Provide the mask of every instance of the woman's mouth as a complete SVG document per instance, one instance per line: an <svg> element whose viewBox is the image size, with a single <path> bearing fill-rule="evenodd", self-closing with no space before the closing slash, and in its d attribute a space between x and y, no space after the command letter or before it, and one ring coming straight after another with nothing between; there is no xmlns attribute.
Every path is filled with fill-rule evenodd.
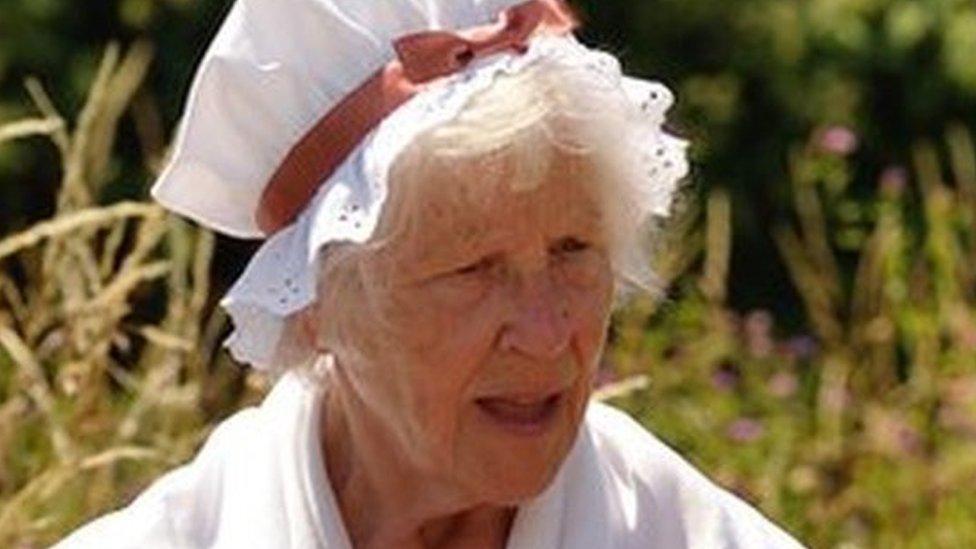
<svg viewBox="0 0 976 549"><path fill-rule="evenodd" d="M528 396L524 397L506 396L480 398L475 401L481 411L494 423L508 431L523 436L536 436L545 432L553 423L563 399L563 392L559 392L539 397Z"/></svg>

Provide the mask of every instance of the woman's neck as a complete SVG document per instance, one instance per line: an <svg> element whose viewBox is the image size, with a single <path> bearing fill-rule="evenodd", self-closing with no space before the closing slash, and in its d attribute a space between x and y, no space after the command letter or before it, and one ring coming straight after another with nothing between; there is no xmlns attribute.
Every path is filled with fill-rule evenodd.
<svg viewBox="0 0 976 549"><path fill-rule="evenodd" d="M449 549L454 548L499 549L504 547L515 513L514 508L489 505L474 500L440 478L434 478L412 466L379 420L347 392L332 384L323 401L320 432L327 473L349 536L356 549L388 547Z"/></svg>

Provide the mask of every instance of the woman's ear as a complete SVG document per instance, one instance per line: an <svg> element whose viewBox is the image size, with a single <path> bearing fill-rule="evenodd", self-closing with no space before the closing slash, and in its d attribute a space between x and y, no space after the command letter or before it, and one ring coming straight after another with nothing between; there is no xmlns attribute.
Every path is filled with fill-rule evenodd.
<svg viewBox="0 0 976 549"><path fill-rule="evenodd" d="M310 360L326 352L316 309L317 303L313 304L290 315L286 320L282 335L279 339L276 355L288 364L299 364Z"/></svg>

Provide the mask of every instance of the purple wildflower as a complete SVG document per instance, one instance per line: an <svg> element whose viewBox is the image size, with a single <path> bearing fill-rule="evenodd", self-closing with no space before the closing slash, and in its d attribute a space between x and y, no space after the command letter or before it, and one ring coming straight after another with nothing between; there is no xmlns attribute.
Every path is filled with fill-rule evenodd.
<svg viewBox="0 0 976 549"><path fill-rule="evenodd" d="M768 357L773 354L775 346L772 335L773 323L772 315L768 311L758 310L749 313L745 319L744 328L747 346L751 355L758 358L763 358Z"/></svg>
<svg viewBox="0 0 976 549"><path fill-rule="evenodd" d="M817 341L814 337L807 335L795 336L787 340L782 350L786 357L798 360L803 360L811 358L818 351L818 345Z"/></svg>
<svg viewBox="0 0 976 549"><path fill-rule="evenodd" d="M752 442L762 437L764 433L764 427L760 422L754 419L746 418L740 418L731 423L726 430L726 435L732 440L736 442L745 443Z"/></svg>
<svg viewBox="0 0 976 549"><path fill-rule="evenodd" d="M795 394L800 386L796 376L792 372L781 371L773 375L769 380L767 386L770 393L779 398L787 398Z"/></svg>
<svg viewBox="0 0 976 549"><path fill-rule="evenodd" d="M907 187L909 178L907 170L901 166L893 165L885 168L882 172L879 178L879 190L881 194L885 196L896 197L901 195Z"/></svg>
<svg viewBox="0 0 976 549"><path fill-rule="evenodd" d="M719 390L729 391L735 388L739 381L741 376L737 368L732 364L728 362L723 362L713 373L711 377L712 384Z"/></svg>
<svg viewBox="0 0 976 549"><path fill-rule="evenodd" d="M850 128L843 126L831 126L819 132L816 143L821 150L825 152L841 156L848 156L854 153L858 147L858 137Z"/></svg>
<svg viewBox="0 0 976 549"><path fill-rule="evenodd" d="M826 409L833 411L840 411L845 409L849 404L851 399L847 389L841 386L830 386L823 390L822 397L822 403Z"/></svg>

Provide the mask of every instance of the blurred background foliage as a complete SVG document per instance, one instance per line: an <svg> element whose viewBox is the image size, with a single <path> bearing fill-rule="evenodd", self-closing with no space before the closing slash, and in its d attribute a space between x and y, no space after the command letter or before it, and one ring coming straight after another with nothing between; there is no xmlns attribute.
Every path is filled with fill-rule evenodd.
<svg viewBox="0 0 976 549"><path fill-rule="evenodd" d="M849 181L855 188L843 213L855 224L863 213L857 199L872 193L878 177L889 164L903 163L910 145L920 138L935 138L952 121L976 125L976 5L967 0L683 0L625 1L587 3L593 41L619 53L634 71L661 78L678 90L680 127L693 139L698 170L696 181L710 188L718 186L730 189L734 197L736 240L732 268L732 303L739 308L771 307L783 321L795 323L796 302L783 266L764 252L772 247L768 224L789 217L788 150L820 128L835 126L851 130L853 142L827 143L854 153L856 176ZM858 245L852 233L844 234L851 246Z"/></svg>
<svg viewBox="0 0 976 549"><path fill-rule="evenodd" d="M618 315L605 367L603 396L628 410L716 478L749 499L813 547L976 547L976 158L971 137L976 126L976 4L968 0L589 0L577 2L587 22L583 40L618 54L629 72L664 80L680 98L671 125L694 142L693 192L701 205L676 222L674 244L658 265L675 289L662 305L639 301ZM261 396L267 382L234 366L218 346L227 324L215 301L241 269L254 244L217 239L142 201L164 154L197 62L231 2L226 0L0 0L0 546L33 547L51 542L82 521L126 501L154 476L189 457L215 420Z"/></svg>
<svg viewBox="0 0 976 549"><path fill-rule="evenodd" d="M976 8L970 0L604 0L576 1L587 22L584 40L619 54L631 72L661 79L676 89L680 98L676 129L694 139L697 184L731 189L735 206L736 245L732 261L732 303L739 308L768 307L793 327L801 326L797 300L782 262L751 260L772 246L767 223L789 216L786 155L790 146L818 127L838 125L851 130L857 139L853 202L872 191L878 176L889 164L902 162L911 144L920 138L934 138L952 121L976 125ZM228 0L91 0L81 4L67 0L0 0L0 120L9 120L29 108L22 85L23 77L36 74L51 92L56 105L66 113L78 112L104 47L111 40L147 39L156 52L147 86L137 100L144 129L163 128L146 139L166 140L176 121L196 63L230 4ZM49 212L54 168L50 151L27 144L4 147L0 160L0 229L12 229ZM124 139L119 156L113 159L111 183L105 190L107 198L140 196L148 182L132 139ZM138 131L128 119L120 130L126 135ZM862 212L852 203L844 212L852 219ZM854 232L844 234L854 244Z"/></svg>

